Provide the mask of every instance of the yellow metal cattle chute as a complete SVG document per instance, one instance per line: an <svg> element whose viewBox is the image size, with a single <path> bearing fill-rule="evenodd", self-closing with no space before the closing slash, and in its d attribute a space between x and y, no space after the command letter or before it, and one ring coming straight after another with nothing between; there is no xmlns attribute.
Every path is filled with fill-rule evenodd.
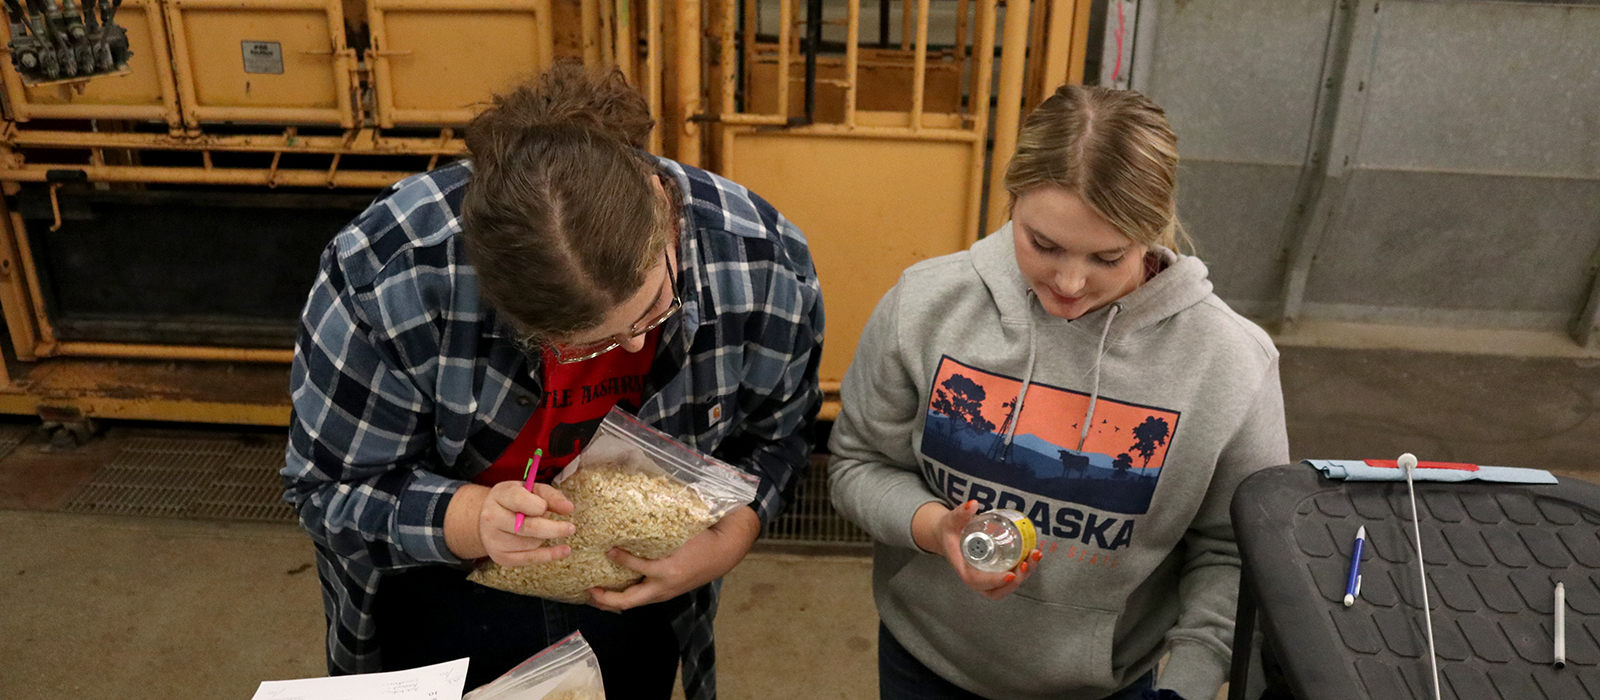
<svg viewBox="0 0 1600 700"><path fill-rule="evenodd" d="M996 26L1002 4L996 0L957 0L953 33L934 47L930 35L931 0L906 1L900 46L889 46L885 29L876 45L862 45L860 3L847 5L843 51L822 51L821 26L839 23L821 18L821 3L813 2L800 20L793 0L778 0L776 41L757 38L756 0L727 0L717 5L717 130L712 165L769 200L807 234L828 305L827 349L820 369L825 390L834 392L853 356L856 341L876 303L910 264L963 249L1006 218L1006 199L999 177L1012 154L1025 96L1035 103L1043 92L1069 79L1080 81L1086 46L1088 0L1045 0L1004 4L1004 27ZM994 102L992 170L987 169L992 97ZM1029 35L1044 37L1030 54ZM994 183L986 199L984 182Z"/></svg>

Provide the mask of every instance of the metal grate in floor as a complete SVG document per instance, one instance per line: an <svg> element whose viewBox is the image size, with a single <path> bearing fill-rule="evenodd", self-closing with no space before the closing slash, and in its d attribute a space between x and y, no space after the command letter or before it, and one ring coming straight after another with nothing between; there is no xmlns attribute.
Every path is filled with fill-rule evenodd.
<svg viewBox="0 0 1600 700"><path fill-rule="evenodd" d="M36 430L36 427L28 425L6 425L0 427L0 460L9 455Z"/></svg>
<svg viewBox="0 0 1600 700"><path fill-rule="evenodd" d="M282 445L244 445L234 441L193 439L141 438L132 440L72 496L65 508L68 512L294 523L295 513L281 501L282 487L278 473L283 463ZM789 510L762 533L765 541L787 545L865 545L871 542L869 536L833 510L828 490L825 458L818 456L814 461ZM9 451L9 434L0 430L0 452ZM27 433L23 430L16 439L18 443Z"/></svg>
<svg viewBox="0 0 1600 700"><path fill-rule="evenodd" d="M785 514L773 521L761 535L764 541L801 545L866 545L871 543L870 536L837 513L832 506L826 473L828 461L823 456L815 455L805 480L799 487L793 503Z"/></svg>
<svg viewBox="0 0 1600 700"><path fill-rule="evenodd" d="M72 496L65 508L68 512L284 522L294 522L293 511L279 500L282 492L277 473L282 463L283 447L247 446L231 441L142 438L132 440Z"/></svg>

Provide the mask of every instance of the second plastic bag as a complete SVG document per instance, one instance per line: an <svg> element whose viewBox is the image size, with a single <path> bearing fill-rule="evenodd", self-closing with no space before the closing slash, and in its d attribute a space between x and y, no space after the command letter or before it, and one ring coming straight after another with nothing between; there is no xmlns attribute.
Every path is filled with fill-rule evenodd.
<svg viewBox="0 0 1600 700"><path fill-rule="evenodd" d="M702 455L618 409L611 410L589 444L553 483L576 506L571 516L549 515L552 520L569 520L577 526L574 536L548 541L552 545L568 544L573 552L562 560L508 569L486 561L468 579L501 590L575 604L588 602L592 586L621 591L642 576L605 556L614 546L646 559L663 559L735 509L754 501L759 480L720 461Z"/></svg>
<svg viewBox="0 0 1600 700"><path fill-rule="evenodd" d="M581 633L575 632L563 640L541 651L493 681L465 695L462 700L605 700L604 685L597 658Z"/></svg>

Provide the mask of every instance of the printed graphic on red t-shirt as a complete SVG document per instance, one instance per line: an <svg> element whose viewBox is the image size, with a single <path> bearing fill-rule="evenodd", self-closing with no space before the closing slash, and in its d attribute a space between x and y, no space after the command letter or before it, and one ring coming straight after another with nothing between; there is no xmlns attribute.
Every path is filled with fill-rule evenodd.
<svg viewBox="0 0 1600 700"><path fill-rule="evenodd" d="M488 486L506 480L521 481L526 466L533 457L535 449L543 449L537 480L547 483L579 453L614 405L635 414L642 404L645 381L654 358L660 332L658 328L647 335L644 348L637 352L614 350L589 360L570 364L559 364L547 350L544 359L544 399L507 449L489 468L475 477L474 482Z"/></svg>

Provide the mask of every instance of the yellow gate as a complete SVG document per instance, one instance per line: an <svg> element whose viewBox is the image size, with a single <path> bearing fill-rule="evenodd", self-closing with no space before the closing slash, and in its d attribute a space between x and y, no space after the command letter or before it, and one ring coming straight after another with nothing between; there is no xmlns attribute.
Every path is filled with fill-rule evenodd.
<svg viewBox="0 0 1600 700"><path fill-rule="evenodd" d="M758 0L725 0L716 7L718 97L713 118L718 133L710 162L727 176L766 197L807 234L828 305L826 348L821 368L824 390L833 393L852 359L857 338L873 308L906 267L922 260L964 249L1005 219L1006 199L1000 176L1013 151L1022 108L1069 79L1082 81L1090 0L1042 0L1002 3L997 0L940 0L955 7L954 28L935 48L930 33L932 0L902 1L902 36L897 46L888 41L889 14L879 9L879 42L863 46L861 5L850 2L843 22L846 40L831 52L821 40L823 27L842 23L822 17L822 3L812 0L803 19L797 19L793 0L777 2L777 36L758 35ZM992 83L999 83L995 96L992 168L988 168ZM986 198L985 178L993 183ZM1004 27L996 27L1003 8ZM832 401L824 414L838 410Z"/></svg>
<svg viewBox="0 0 1600 700"><path fill-rule="evenodd" d="M1081 76L1089 0L1016 0L999 28L999 0L903 0L900 42L822 44L822 3L812 0L800 22L792 0L125 0L118 20L128 31L132 54L124 73L56 85L28 85L7 61L0 60L6 110L0 136L0 302L15 365L0 368L0 412L50 415L52 420L96 417L269 424L287 423L286 345L116 341L61 332L31 239L42 241L70 218L72 197L187 188L263 194L276 188L378 188L462 153L458 129L495 93L541 71L558 57L581 57L587 65L617 66L643 90L659 123L650 150L718 170L769 198L808 234L827 296L830 323L822 372L826 390L836 389L870 309L903 269L918 260L962 249L1004 217L1004 196L984 195L987 172L1000 172L1011 151L1020 109L1052 86ZM930 7L955 10L955 28L931 38ZM758 2L777 5L778 29L764 36L757 26ZM859 37L862 8L853 5L836 25Z"/></svg>

